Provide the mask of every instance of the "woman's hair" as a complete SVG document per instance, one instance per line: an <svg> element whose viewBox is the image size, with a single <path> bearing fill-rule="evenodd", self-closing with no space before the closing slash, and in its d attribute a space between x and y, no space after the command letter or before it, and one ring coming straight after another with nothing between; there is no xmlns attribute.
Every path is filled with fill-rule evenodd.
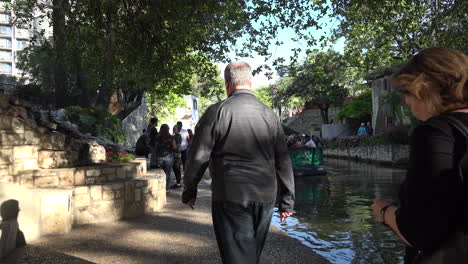
<svg viewBox="0 0 468 264"><path fill-rule="evenodd" d="M468 107L468 58L464 53L454 49L443 47L433 47L424 49L412 57L398 72L394 74L392 82L396 89L403 93L412 95L421 100L427 104L431 113L436 115L441 113L463 108Z"/></svg>
<svg viewBox="0 0 468 264"><path fill-rule="evenodd" d="M159 135L162 138L166 138L172 136L170 135L169 126L166 124L162 124L160 128Z"/></svg>

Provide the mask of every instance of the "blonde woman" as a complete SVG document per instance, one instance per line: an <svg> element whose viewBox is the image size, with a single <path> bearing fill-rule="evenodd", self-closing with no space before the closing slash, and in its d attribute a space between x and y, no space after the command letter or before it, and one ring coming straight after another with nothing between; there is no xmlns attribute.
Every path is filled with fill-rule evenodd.
<svg viewBox="0 0 468 264"><path fill-rule="evenodd" d="M375 200L372 206L373 215L375 219L391 228L407 246L405 263L468 263L468 241L466 233L468 229L467 211L468 207L466 178L468 174L467 139L463 132L468 124L468 57L461 52L450 48L435 47L425 49L413 56L409 61L393 78L393 84L401 94L404 101L410 108L414 116L423 122L414 129L410 139L411 150L407 175L401 187L399 197L399 205L381 198ZM461 129L456 126L456 121L460 125Z"/></svg>

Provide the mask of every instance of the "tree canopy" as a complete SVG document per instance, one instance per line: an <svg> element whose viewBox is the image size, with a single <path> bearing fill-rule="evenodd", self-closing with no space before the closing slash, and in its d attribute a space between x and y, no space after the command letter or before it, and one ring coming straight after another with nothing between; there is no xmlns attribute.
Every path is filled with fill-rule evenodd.
<svg viewBox="0 0 468 264"><path fill-rule="evenodd" d="M461 50L466 53L468 52L468 29L466 25L468 14L468 5L466 1L450 0L408 0L386 1L346 0L332 0L330 16L338 20L339 24L331 36L335 39L342 37L346 38L345 51L348 55L348 61L353 65L359 66L363 73L374 70L380 67L401 63L418 51L424 48L434 46L445 46ZM326 1L321 1L321 4L326 4Z"/></svg>
<svg viewBox="0 0 468 264"><path fill-rule="evenodd" d="M362 120L370 120L372 115L372 93L370 89L365 91L351 101L347 103L342 107L338 113L337 117L340 119L346 118L350 118Z"/></svg>
<svg viewBox="0 0 468 264"><path fill-rule="evenodd" d="M195 73L202 79L215 79L217 71L212 61L227 61L229 52L235 50L240 57L255 52L264 56L270 55L267 48L270 44L278 42L276 38L279 28L292 27L298 34L311 27L318 26L316 16L302 10L311 10L316 6L310 1L287 1L283 0L265 1L255 0L203 1L89 0L78 1L64 0L17 0L13 7L17 17L15 23L22 25L52 24L53 28L53 35L51 39L42 32L36 36L32 44L23 52L21 68L32 75L32 82L50 87L50 92L55 94L57 107L77 102L72 98L80 96L82 105L96 104L105 108L109 104L112 93L120 90L130 99L143 92L187 94L191 91L190 82ZM282 60L278 58L274 64Z"/></svg>
<svg viewBox="0 0 468 264"><path fill-rule="evenodd" d="M20 54L20 67L31 76L31 84L50 96L54 94L56 107L72 105L108 107L113 95L117 94L124 102L124 107L129 108L141 101L143 93L151 94L151 98L162 101L192 92L195 78L205 84L198 87L200 93L213 99L212 93L219 80L217 69L213 62L227 62L232 53L241 58L258 54L268 60L273 58L272 63L260 65L255 71L267 70L270 77L274 69L279 70L283 77L277 86L282 87L281 82L291 82L289 89L282 90L272 98L273 106L284 105L291 97L296 101L311 101L322 107L336 102L348 91L353 93L363 88L362 79L372 79L383 69L400 64L417 51L428 46L447 46L468 52L466 19L468 12L466 1L456 0L400 0L392 1L340 0L296 0L219 0L197 1L175 0L171 1L155 0L16 0L12 6L16 15L14 23L36 29L32 44ZM292 47L291 70L286 70L284 57L271 54L270 46L283 44L283 40L278 37L278 33L285 28L291 28L296 38L306 42L305 48L299 45ZM341 37L345 39L344 54L326 50L316 51L318 44L332 43ZM52 25L52 36L42 29L41 25ZM300 57L304 48L309 55L304 63ZM325 28L333 31L321 34L316 32ZM327 26L324 17L335 21Z"/></svg>
<svg viewBox="0 0 468 264"><path fill-rule="evenodd" d="M342 54L332 50L325 52L315 52L311 53L304 63L298 67L292 68L291 73L293 79L286 91L287 95L302 97L306 102L315 104L321 111L322 119L325 124L329 123L328 116L328 108L333 104L340 105L348 93L344 86L344 79L347 64Z"/></svg>

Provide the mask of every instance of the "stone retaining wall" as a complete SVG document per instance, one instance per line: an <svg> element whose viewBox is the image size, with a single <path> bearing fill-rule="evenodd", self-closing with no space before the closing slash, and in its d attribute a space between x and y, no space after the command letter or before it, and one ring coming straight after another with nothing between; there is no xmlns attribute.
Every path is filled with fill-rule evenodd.
<svg viewBox="0 0 468 264"><path fill-rule="evenodd" d="M146 174L146 159L142 158L139 158L129 163L117 164L104 164L97 166L89 166L72 168L52 169L44 169L27 171L23 171L15 175L4 176L1 181L5 183L16 183L30 187L38 187L43 188L63 186L75 186L99 184L110 182L125 181L125 180L143 176Z"/></svg>
<svg viewBox="0 0 468 264"><path fill-rule="evenodd" d="M409 145L379 145L377 146L367 146L355 147L343 149L324 149L324 155L327 156L341 158L349 158L390 164L405 163L408 161L409 155Z"/></svg>
<svg viewBox="0 0 468 264"><path fill-rule="evenodd" d="M10 102L8 98L0 95L0 177L16 175L24 171L52 168L76 164L78 161L99 163L105 161L105 148L95 142L66 135L57 131L57 124L53 123L37 123L31 112L28 112L27 108L21 105L27 103L16 101Z"/></svg>
<svg viewBox="0 0 468 264"><path fill-rule="evenodd" d="M61 180L58 186L43 188L37 186L33 187L16 183L0 183L0 204L6 200L13 199L18 200L21 212L18 219L20 228L24 231L27 240L31 241L41 236L48 235L66 234L70 231L73 225L89 224L115 221L121 219L135 217L150 213L154 213L161 209L166 204L165 181L165 173L161 170L154 170L138 177L99 184L60 186ZM58 169L59 174L72 170ZM54 184L58 182L59 176L54 176ZM115 170L126 170L124 166ZM71 184L67 180L66 184ZM108 168L100 168L104 170Z"/></svg>
<svg viewBox="0 0 468 264"><path fill-rule="evenodd" d="M142 179L133 179L124 183L109 183L101 185L85 186L75 188L73 197L74 211L74 224L80 225L93 223L110 222L125 218L130 218L157 211L163 207L165 203L165 181L164 177L154 177Z"/></svg>
<svg viewBox="0 0 468 264"><path fill-rule="evenodd" d="M156 212L166 204L165 175L162 170L146 171L146 159L142 158L123 164L106 164L104 143L112 151L121 151L119 146L82 134L65 121L56 123L47 121L42 115L52 116L50 112L35 109L26 103L0 95L0 204L8 200L17 200L20 208L18 223L28 242L44 235L62 235L68 233L74 225L107 222ZM0 251L7 245L0 240Z"/></svg>

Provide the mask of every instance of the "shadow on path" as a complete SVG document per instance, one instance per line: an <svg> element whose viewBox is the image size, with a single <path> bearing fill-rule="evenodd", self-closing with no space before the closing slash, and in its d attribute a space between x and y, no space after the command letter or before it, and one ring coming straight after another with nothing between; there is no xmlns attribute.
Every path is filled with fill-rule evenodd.
<svg viewBox="0 0 468 264"><path fill-rule="evenodd" d="M199 189L199 193L195 210L191 210L180 202L181 189L175 190L168 194L166 207L160 212L142 217L113 223L83 226L74 228L69 235L57 237L46 237L36 241L34 245L44 247L96 263L142 264L147 263L202 263L207 264L221 263L212 225L211 214L211 194L207 184L201 183ZM330 263L323 258L314 253L311 249L301 244L298 240L291 238L272 225L262 258L261 264L282 263Z"/></svg>

